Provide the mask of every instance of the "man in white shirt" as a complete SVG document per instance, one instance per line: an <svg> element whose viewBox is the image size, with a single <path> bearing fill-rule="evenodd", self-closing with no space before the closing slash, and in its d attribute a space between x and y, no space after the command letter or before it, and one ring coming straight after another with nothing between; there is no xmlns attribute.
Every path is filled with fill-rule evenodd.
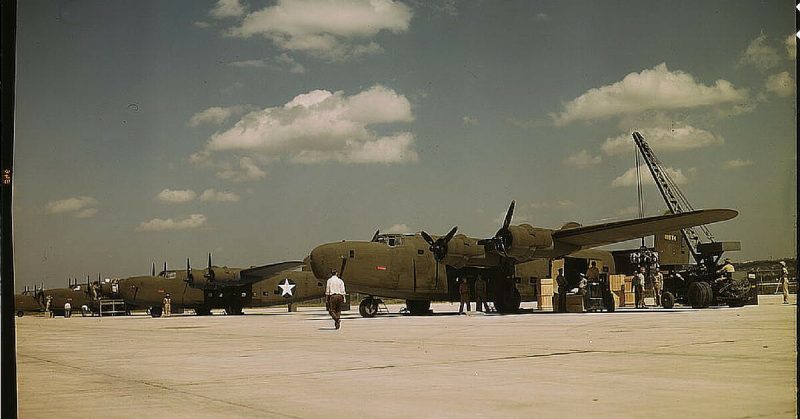
<svg viewBox="0 0 800 419"><path fill-rule="evenodd" d="M336 330L340 328L340 320L341 308L344 303L346 294L345 285L342 279L338 277L336 270L331 270L331 277L327 280L326 289L326 300L329 312L334 321Z"/></svg>

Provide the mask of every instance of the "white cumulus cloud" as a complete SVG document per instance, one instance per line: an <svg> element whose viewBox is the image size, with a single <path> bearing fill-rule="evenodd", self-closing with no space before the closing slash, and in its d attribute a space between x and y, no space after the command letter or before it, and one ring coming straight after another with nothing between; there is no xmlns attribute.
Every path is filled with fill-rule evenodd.
<svg viewBox="0 0 800 419"><path fill-rule="evenodd" d="M217 191L214 189L206 189L200 196L200 201L225 202L237 202L240 200L240 196L233 192L223 191Z"/></svg>
<svg viewBox="0 0 800 419"><path fill-rule="evenodd" d="M67 213L77 218L89 218L95 215L98 211L97 206L98 202L95 198L87 196L81 196L77 197L72 197L60 200L52 201L48 202L45 207L46 212L53 214L62 213Z"/></svg>
<svg viewBox="0 0 800 419"><path fill-rule="evenodd" d="M266 177L266 172L259 167L250 157L241 157L238 161L238 167L231 167L225 168L217 172L217 176L221 179L228 180L235 182L241 182L257 180Z"/></svg>
<svg viewBox="0 0 800 419"><path fill-rule="evenodd" d="M188 202L194 200L197 196L195 192L191 190L176 190L164 189L157 195L157 199L162 202L169 203L183 203Z"/></svg>
<svg viewBox="0 0 800 419"><path fill-rule="evenodd" d="M237 17L239 17L245 14L245 10L240 1L238 0L218 0L215 6L211 11L210 15L218 19Z"/></svg>
<svg viewBox="0 0 800 419"><path fill-rule="evenodd" d="M207 152L246 150L265 158L285 158L296 163L317 163L327 161L362 163L387 163L414 162L419 158L414 148L414 135L409 132L399 132L387 135L379 135L371 128L375 125L413 121L411 106L407 98L384 86L377 85L350 97L339 91L334 93L324 90L316 90L298 95L283 106L271 107L244 115L232 128L213 134L206 147ZM198 163L209 158L209 153L195 153L190 159Z"/></svg>
<svg viewBox="0 0 800 419"><path fill-rule="evenodd" d="M584 149L567 157L563 162L565 165L581 169L589 167L601 163L602 159L601 155L591 155L588 151Z"/></svg>
<svg viewBox="0 0 800 419"><path fill-rule="evenodd" d="M796 51L797 35L793 33L788 36L784 41L787 53L790 60L796 60Z"/></svg>
<svg viewBox="0 0 800 419"><path fill-rule="evenodd" d="M141 222L137 228L138 231L156 231L179 230L193 229L201 227L205 225L207 221L206 215L201 214L192 214L187 217L182 219L175 219L171 218L165 219L155 218L148 221Z"/></svg>
<svg viewBox="0 0 800 419"><path fill-rule="evenodd" d="M739 61L739 65L751 65L762 71L767 70L776 66L780 63L781 58L776 48L769 45L766 35L762 33L761 35L752 40L746 49L741 55Z"/></svg>
<svg viewBox="0 0 800 419"><path fill-rule="evenodd" d="M381 47L371 39L381 31L400 33L407 31L412 14L411 9L400 1L384 0L278 0L277 2L257 11L245 15L240 25L228 30L227 35L245 38L261 36L270 40L279 48L290 51L300 51L320 58L335 61L382 51Z"/></svg>
<svg viewBox="0 0 800 419"><path fill-rule="evenodd" d="M636 186L637 184L636 168L634 167L628 170L623 174L613 180L611 186L614 187L623 187ZM686 184L688 179L681 169L675 169L671 167L667 167L663 169L667 175L677 184ZM639 168L643 185L656 185L647 166L642 164Z"/></svg>
<svg viewBox="0 0 800 419"><path fill-rule="evenodd" d="M728 170L732 170L754 165L754 162L750 160L736 159L732 159L734 160L729 160L722 163L722 168Z"/></svg>
<svg viewBox="0 0 800 419"><path fill-rule="evenodd" d="M562 113L550 113L551 119L559 126L582 120L586 121L610 118L614 116L639 113L649 110L669 110L709 106L742 101L747 98L747 90L735 88L730 82L720 79L710 86L697 82L691 74L681 71L670 71L664 62L651 69L646 69L638 73L630 73L620 81L613 84L591 89L574 99L564 104Z"/></svg>
<svg viewBox="0 0 800 419"><path fill-rule="evenodd" d="M410 228L405 224L401 224L394 224L391 226L382 230L381 231L381 232L391 234L395 234L408 233L412 232Z"/></svg>
<svg viewBox="0 0 800 419"><path fill-rule="evenodd" d="M253 109L251 106L241 105L242 106L222 107L212 107L196 113L193 115L187 123L188 126L195 127L202 125L221 125L230 118L237 115L240 115Z"/></svg>
<svg viewBox="0 0 800 419"><path fill-rule="evenodd" d="M686 125L681 127L667 128L660 127L643 129L640 131L651 148L657 152L676 152L689 150L723 144L725 140L720 136L705 130ZM602 146L602 151L609 156L633 153L635 149L633 140L630 134L623 134L617 137L607 139Z"/></svg>
<svg viewBox="0 0 800 419"><path fill-rule="evenodd" d="M767 91L773 92L779 96L786 97L793 95L796 90L795 85L795 81L789 72L783 72L772 75L766 80L765 85Z"/></svg>

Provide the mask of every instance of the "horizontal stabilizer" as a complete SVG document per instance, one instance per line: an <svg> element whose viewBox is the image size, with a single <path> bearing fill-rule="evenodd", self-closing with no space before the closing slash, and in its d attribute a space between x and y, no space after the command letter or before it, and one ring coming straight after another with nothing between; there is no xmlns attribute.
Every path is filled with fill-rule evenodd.
<svg viewBox="0 0 800 419"><path fill-rule="evenodd" d="M676 230L728 220L738 216L738 211L728 209L708 209L676 214L664 215L588 226L554 231L552 236L555 241L583 248L600 246L648 236L659 232Z"/></svg>

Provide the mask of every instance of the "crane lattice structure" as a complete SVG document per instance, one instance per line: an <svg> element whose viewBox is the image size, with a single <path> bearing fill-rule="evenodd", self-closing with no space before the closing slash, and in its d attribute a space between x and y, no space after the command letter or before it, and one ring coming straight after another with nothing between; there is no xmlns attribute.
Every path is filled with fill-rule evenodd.
<svg viewBox="0 0 800 419"><path fill-rule="evenodd" d="M632 134L634 142L646 163L659 190L669 210L673 215L695 210L680 189L675 181L659 160L643 137L639 132L635 131ZM709 242L714 242L714 237L710 230L705 225L701 225L695 228L686 228L681 230L681 234L695 260L698 262L703 258L697 248L701 240L700 235L697 230L698 228Z"/></svg>

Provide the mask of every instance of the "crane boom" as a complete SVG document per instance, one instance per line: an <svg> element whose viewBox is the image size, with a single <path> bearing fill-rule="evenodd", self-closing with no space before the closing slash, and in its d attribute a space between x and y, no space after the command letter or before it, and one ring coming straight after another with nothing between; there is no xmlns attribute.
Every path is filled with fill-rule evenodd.
<svg viewBox="0 0 800 419"><path fill-rule="evenodd" d="M695 210L680 189L675 181L664 167L642 135L635 130L632 134L634 142L646 163L655 182L669 210L673 215ZM700 236L695 228L687 228L681 230L682 237L686 242L693 257L698 261L702 258L697 248L700 241ZM714 238L712 232L704 225L696 227L701 231L708 241L714 242Z"/></svg>

